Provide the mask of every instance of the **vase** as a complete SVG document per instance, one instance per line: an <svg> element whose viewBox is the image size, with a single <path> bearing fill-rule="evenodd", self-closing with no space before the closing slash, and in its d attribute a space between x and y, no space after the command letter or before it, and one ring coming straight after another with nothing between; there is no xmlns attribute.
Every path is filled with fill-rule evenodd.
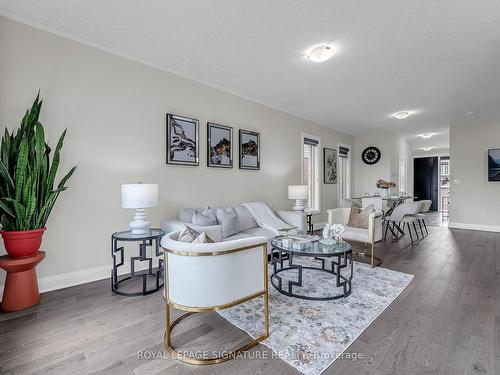
<svg viewBox="0 0 500 375"><path fill-rule="evenodd" d="M37 253L40 248L43 234L46 229L45 227L36 229L21 231L4 231L0 232L3 238L5 249L11 258L17 258L31 256Z"/></svg>
<svg viewBox="0 0 500 375"><path fill-rule="evenodd" d="M381 196L384 197L389 197L390 193L389 194L389 190L388 188L386 189L382 188L380 189L381 191Z"/></svg>

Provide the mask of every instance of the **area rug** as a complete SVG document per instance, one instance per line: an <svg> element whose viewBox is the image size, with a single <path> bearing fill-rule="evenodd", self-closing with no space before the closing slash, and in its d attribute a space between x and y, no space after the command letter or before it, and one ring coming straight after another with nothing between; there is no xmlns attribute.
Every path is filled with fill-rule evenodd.
<svg viewBox="0 0 500 375"><path fill-rule="evenodd" d="M352 293L346 298L330 301L309 301L286 296L280 293L270 284L269 287L270 337L261 343L273 350L273 355L282 359L304 374L313 375L321 373L340 357L353 359L345 351L364 330L391 304L413 279L413 275L403 273L379 267L373 268L366 264L355 262L352 284ZM218 313L227 320L254 338L260 335L263 330L262 315L262 297L220 312ZM297 293L318 296L332 295L336 290L334 278L330 275L319 271L303 272L303 288L293 289ZM287 272L291 280L297 276L291 272ZM306 259L301 262L318 262Z"/></svg>

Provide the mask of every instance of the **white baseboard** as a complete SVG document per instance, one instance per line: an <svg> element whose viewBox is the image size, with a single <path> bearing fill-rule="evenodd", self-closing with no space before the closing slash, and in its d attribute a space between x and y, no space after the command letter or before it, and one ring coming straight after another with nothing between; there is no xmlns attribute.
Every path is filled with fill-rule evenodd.
<svg viewBox="0 0 500 375"><path fill-rule="evenodd" d="M448 225L449 228L461 229L474 230L480 231L495 232L500 232L500 226L488 225L474 224L464 223L450 222Z"/></svg>
<svg viewBox="0 0 500 375"><path fill-rule="evenodd" d="M112 277L111 276L111 264L109 265L92 268L45 277L38 278L38 284L40 293L42 293L74 286L88 283ZM130 272L130 263L126 262L121 268L117 274L120 275ZM0 302L3 295L4 283L0 287ZM137 270L143 269L146 267L140 264ZM155 263L157 261L153 258Z"/></svg>

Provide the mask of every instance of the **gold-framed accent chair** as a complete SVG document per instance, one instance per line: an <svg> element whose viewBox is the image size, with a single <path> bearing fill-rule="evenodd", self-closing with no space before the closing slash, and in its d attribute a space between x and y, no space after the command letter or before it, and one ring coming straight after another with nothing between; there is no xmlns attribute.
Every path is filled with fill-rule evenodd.
<svg viewBox="0 0 500 375"><path fill-rule="evenodd" d="M161 244L164 251L164 298L166 305L166 327L164 337L164 344L166 349L172 357L190 364L214 364L223 362L235 357L240 353L251 348L269 336L268 277L267 264L267 239L263 237L249 237L222 242L208 243L190 243L177 241L180 231L165 234L162 239ZM238 348L225 352L223 356L207 358L196 358L176 350L172 342L172 330L181 320L195 313L216 311L232 307L257 298L263 298L263 334ZM171 308L183 311L183 315L171 322Z"/></svg>
<svg viewBox="0 0 500 375"><path fill-rule="evenodd" d="M351 208L335 208L327 211L329 224L342 224L345 228L342 238L347 241L360 242L365 244L365 250L367 245L371 245L371 253L361 252L355 253L359 256L369 258L371 267L379 266L383 260L375 256L375 243L382 240L382 225L383 221L382 216L382 211L378 210L369 215L368 224L368 229L359 228L355 228L347 226L349 219Z"/></svg>

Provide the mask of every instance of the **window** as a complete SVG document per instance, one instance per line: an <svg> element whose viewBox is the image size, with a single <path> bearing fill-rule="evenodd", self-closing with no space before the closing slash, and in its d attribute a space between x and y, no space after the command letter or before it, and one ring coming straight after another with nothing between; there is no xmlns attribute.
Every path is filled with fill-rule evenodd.
<svg viewBox="0 0 500 375"><path fill-rule="evenodd" d="M305 210L308 212L320 212L320 160L321 162L320 153L320 138L302 134L302 184L307 185L308 187L308 197L305 203Z"/></svg>
<svg viewBox="0 0 500 375"><path fill-rule="evenodd" d="M351 165L350 152L350 146L338 144L338 159L337 172L338 180L337 184L338 190L337 198L338 202L337 203L340 208L343 199L348 199L351 197L350 193L351 189L350 184Z"/></svg>

